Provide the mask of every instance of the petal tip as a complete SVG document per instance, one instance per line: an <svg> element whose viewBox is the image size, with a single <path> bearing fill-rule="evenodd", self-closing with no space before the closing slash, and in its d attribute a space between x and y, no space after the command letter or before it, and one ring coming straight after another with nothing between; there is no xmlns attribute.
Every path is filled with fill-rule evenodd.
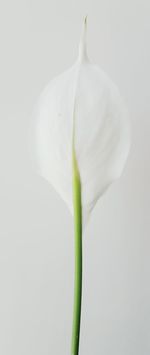
<svg viewBox="0 0 150 355"><path fill-rule="evenodd" d="M79 46L79 61L81 62L86 61L88 60L87 51L86 41L87 25L87 16L88 18L87 14L84 18L82 30Z"/></svg>
<svg viewBox="0 0 150 355"><path fill-rule="evenodd" d="M88 15L86 15L84 19L84 25L87 25L87 21Z"/></svg>

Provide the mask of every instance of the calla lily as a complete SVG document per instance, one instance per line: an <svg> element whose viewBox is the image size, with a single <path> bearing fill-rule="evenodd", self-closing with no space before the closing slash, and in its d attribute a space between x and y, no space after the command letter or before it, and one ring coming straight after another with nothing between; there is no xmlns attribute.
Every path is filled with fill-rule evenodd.
<svg viewBox="0 0 150 355"><path fill-rule="evenodd" d="M89 61L87 54L86 43L87 21L85 18L80 42L78 59L71 68L51 81L41 95L36 109L35 142L36 157L38 164L40 174L51 183L67 204L72 214L74 210L75 228L75 248L76 252L75 263L75 289L74 312L72 343L72 355L78 355L81 303L82 277L82 220L86 224L89 216L99 198L107 189L109 185L121 175L129 152L130 142L129 126L127 116L127 112L122 99L115 84L109 78L99 67Z"/></svg>

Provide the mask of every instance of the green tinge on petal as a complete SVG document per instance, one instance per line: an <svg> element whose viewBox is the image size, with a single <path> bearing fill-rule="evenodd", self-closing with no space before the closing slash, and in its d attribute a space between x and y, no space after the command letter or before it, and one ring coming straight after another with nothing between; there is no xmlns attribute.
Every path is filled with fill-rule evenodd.
<svg viewBox="0 0 150 355"><path fill-rule="evenodd" d="M71 351L71 355L78 355L79 351L80 326L81 314L81 310L82 288L82 212L81 189L81 184L80 179L74 147L73 148L72 155L73 185L73 195L74 217L74 236L75 256L74 289L74 302L73 315L72 336Z"/></svg>

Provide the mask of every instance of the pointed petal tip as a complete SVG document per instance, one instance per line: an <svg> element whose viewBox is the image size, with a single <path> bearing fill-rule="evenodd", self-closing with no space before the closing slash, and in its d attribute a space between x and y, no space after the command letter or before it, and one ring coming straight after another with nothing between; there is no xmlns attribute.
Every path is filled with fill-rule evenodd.
<svg viewBox="0 0 150 355"><path fill-rule="evenodd" d="M87 21L88 15L86 15L84 19L84 24L87 25Z"/></svg>
<svg viewBox="0 0 150 355"><path fill-rule="evenodd" d="M87 25L87 14L84 18L82 30L81 35L79 46L79 59L81 62L87 60L88 60L87 54L86 41Z"/></svg>

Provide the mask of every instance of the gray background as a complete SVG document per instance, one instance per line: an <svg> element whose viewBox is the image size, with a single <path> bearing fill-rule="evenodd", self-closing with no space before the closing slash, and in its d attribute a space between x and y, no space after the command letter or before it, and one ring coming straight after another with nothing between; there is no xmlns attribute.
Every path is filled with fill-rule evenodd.
<svg viewBox="0 0 150 355"><path fill-rule="evenodd" d="M48 183L35 174L28 154L27 139L30 123L30 118L34 104L40 92L50 79L70 66L76 59L83 15L88 14L88 50L90 58L104 69L119 86L129 108L132 124L132 147L130 156L122 178L112 186L105 196L98 202L84 236L84 278L82 323L80 355L150 355L150 229L149 215L150 203L150 35L150 0L107 0L103 1L39 0L7 0L0 3L0 354L5 355L29 355L70 354L70 346L73 294L73 221L68 209Z"/></svg>

